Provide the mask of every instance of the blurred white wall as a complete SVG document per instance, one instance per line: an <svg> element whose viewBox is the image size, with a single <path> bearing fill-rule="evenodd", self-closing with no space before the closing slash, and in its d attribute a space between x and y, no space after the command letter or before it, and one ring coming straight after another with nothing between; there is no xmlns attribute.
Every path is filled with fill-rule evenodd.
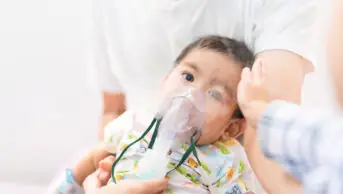
<svg viewBox="0 0 343 194"><path fill-rule="evenodd" d="M48 183L56 171L72 157L79 149L95 143L97 135L98 120L101 108L100 97L91 79L88 37L90 30L90 0L0 0L0 181L14 181L26 183L44 184Z"/></svg>

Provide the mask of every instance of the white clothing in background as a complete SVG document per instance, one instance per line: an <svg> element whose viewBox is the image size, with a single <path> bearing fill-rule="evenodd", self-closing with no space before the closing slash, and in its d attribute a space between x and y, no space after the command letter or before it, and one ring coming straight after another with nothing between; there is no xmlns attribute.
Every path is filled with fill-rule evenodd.
<svg viewBox="0 0 343 194"><path fill-rule="evenodd" d="M99 84L104 92L125 92L128 109L134 107L139 109L148 107L152 108L156 101L155 94L161 84L163 78L171 68L176 57L185 46L199 36L212 34L226 36L244 41L257 53L272 49L282 49L291 51L311 60L311 43L313 43L312 31L317 9L315 0L188 0L95 0L94 5L94 28L95 32L94 43L94 63L98 71Z"/></svg>

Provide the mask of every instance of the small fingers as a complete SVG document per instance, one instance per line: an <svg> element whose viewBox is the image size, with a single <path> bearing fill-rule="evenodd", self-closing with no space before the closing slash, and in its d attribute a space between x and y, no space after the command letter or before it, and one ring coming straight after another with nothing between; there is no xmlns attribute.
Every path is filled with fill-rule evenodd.
<svg viewBox="0 0 343 194"><path fill-rule="evenodd" d="M98 174L98 178L102 184L106 184L110 178L111 173L111 169L115 158L114 156L109 156L107 157L101 161L100 161L99 165Z"/></svg>
<svg viewBox="0 0 343 194"><path fill-rule="evenodd" d="M104 159L99 162L99 168L106 171L106 170L109 171L110 171L113 164L115 160L115 157L111 155L109 156L108 156Z"/></svg>
<svg viewBox="0 0 343 194"><path fill-rule="evenodd" d="M242 71L241 77L241 81L245 83L248 83L252 81L251 76L251 72L249 68L247 67L245 67Z"/></svg>
<svg viewBox="0 0 343 194"><path fill-rule="evenodd" d="M86 192L87 193L91 193L98 188L100 188L102 185L101 181L98 179L97 174L100 172L96 171L95 172L91 174L87 177L86 178L83 183L82 185L84 189Z"/></svg>
<svg viewBox="0 0 343 194"><path fill-rule="evenodd" d="M252 71L252 79L254 80L252 80L254 84L261 84L263 80L263 76L264 78L262 67L263 69L262 61L259 59L257 59L253 66Z"/></svg>
<svg viewBox="0 0 343 194"><path fill-rule="evenodd" d="M98 180L99 180L102 185L106 184L110 178L110 173L108 172L99 170L98 174L97 175Z"/></svg>
<svg viewBox="0 0 343 194"><path fill-rule="evenodd" d="M237 97L239 101L244 101L244 100L246 97L246 91L248 87L251 83L251 74L250 69L246 67L246 68L243 69L241 75L241 79L238 85L238 88Z"/></svg>

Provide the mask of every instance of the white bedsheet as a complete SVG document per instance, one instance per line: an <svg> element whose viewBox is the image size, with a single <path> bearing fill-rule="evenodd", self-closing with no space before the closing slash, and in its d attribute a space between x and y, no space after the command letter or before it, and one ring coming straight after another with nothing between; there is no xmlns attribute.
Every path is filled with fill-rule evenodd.
<svg viewBox="0 0 343 194"><path fill-rule="evenodd" d="M13 183L0 182L0 193L3 194L45 194L47 190L47 187L41 186L32 185L28 185Z"/></svg>

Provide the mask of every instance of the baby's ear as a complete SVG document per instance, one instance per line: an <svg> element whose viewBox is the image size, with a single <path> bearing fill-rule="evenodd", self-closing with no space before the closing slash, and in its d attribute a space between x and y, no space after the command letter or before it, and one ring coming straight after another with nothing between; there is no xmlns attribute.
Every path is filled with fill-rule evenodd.
<svg viewBox="0 0 343 194"><path fill-rule="evenodd" d="M237 138L243 134L245 126L245 119L231 119L228 124L221 137L221 141L226 141L230 139L231 138Z"/></svg>

